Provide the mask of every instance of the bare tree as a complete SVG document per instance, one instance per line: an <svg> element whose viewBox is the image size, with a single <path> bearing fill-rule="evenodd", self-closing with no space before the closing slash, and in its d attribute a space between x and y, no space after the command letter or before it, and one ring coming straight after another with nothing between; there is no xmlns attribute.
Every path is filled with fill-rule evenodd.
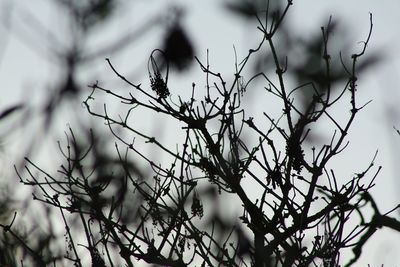
<svg viewBox="0 0 400 267"><path fill-rule="evenodd" d="M168 9L163 9L151 16L141 19L126 31L121 29L111 41L92 48L88 46L98 29L104 27L121 15L121 11L127 4L132 8L132 3L124 3L118 0L68 1L61 0L47 2L50 11L60 15L54 24L47 24L34 14L38 9L35 2L33 9L29 9L29 3L2 3L3 14L1 22L4 29L9 30L11 35L26 44L42 61L37 64L51 63L51 81L38 81L48 91L41 96L40 103L32 103L30 96L26 95L22 101L0 108L1 134L0 141L14 135L17 129L25 133L23 142L19 142L19 154L32 158L43 151L47 139L62 134L56 126L61 116L66 120L64 110L70 110L71 119L83 125L90 124L90 116L83 118L76 109L76 104L81 105L82 94L87 92L86 83L82 84L80 75L99 58L103 59L105 55L114 56L128 52L131 47L148 32L155 29L166 30L161 46L166 48L171 45L170 36L177 36L185 41L186 48L190 52L193 48L180 24L182 14L179 9L170 4ZM40 267L63 257L64 246L60 243L57 234L57 224L52 221L54 210L48 208L42 209L32 202L29 194L24 198L17 180L5 173L1 173L0 192L0 223L6 231L0 235L0 266L17 266L20 261L37 263ZM25 159L22 157L14 159L17 170L24 169ZM181 66L186 66L188 60L182 59ZM21 221L14 211L24 215ZM36 95L40 94L36 87L32 92ZM13 225L12 229L6 226L9 222ZM168 27L173 21L175 27ZM98 139L105 136L96 135ZM55 69L61 70L58 75ZM80 129L74 129L78 134ZM52 158L59 158L55 154ZM65 21L67 25L60 23Z"/></svg>
<svg viewBox="0 0 400 267"><path fill-rule="evenodd" d="M179 68L192 53L189 47L183 45L184 55L159 49L153 51L148 61L149 86L130 81L107 59L110 70L132 89L128 92L105 88L99 80L90 85L91 91L84 104L90 115L102 119L115 139L115 156L110 156L94 132L88 131L87 137L77 137L70 128L66 136L66 146L59 144L64 161L57 173L51 174L27 158L25 173L17 171L22 183L34 187L34 199L59 210L65 228L68 247L65 258L78 266L85 266L84 255L90 254L92 266L133 266L138 262L161 266L339 266L341 251L353 247L354 258L345 264L349 267L360 257L364 244L378 228L387 227L400 231L400 223L386 213L380 212L370 191L381 168L374 166L376 154L365 169L346 179L339 178L329 164L348 146L347 135L357 115L368 103L357 103L357 80L359 73L359 62L364 56L372 31L372 14L370 18L370 30L359 51L351 55L349 63L342 59L342 79L337 79L328 44L332 28L331 23L321 29L322 35L319 59L321 66L319 74L301 76L305 82L291 89L286 81L293 70L274 40L293 2L289 0L280 12L267 10L262 18L255 14L259 23L260 41L235 67L234 79L230 82L211 66L208 56L203 60L195 58L204 75L204 84L192 83L190 98L174 95L168 80L172 66ZM258 117L249 117L243 102L254 83L260 94L265 94L281 105L282 112L276 116L265 111ZM136 125L138 118L155 114L158 119L177 123L176 139L163 141L161 136L152 136ZM244 73L251 59L268 47L276 73L259 72L245 80ZM315 145L310 137L316 124L322 120L330 121L332 135L327 142ZM231 196L241 213L232 220L228 220L214 206L225 198ZM348 105L346 120L338 120L331 110L339 101L346 101ZM163 157L163 163L155 161L146 150L147 146ZM38 253L30 251L39 267L47 264ZM114 102L127 111L120 115L110 110ZM298 101L304 90L312 91L312 97L304 101ZM0 226L14 236L11 224ZM105 94L107 101L98 109L98 102ZM366 218L365 214L368 209L374 212L373 218Z"/></svg>

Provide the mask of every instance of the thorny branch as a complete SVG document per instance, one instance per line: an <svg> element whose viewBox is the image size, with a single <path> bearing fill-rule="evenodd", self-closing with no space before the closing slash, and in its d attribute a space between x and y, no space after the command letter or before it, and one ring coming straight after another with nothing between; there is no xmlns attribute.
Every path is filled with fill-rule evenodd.
<svg viewBox="0 0 400 267"><path fill-rule="evenodd" d="M290 78L287 71L290 66L287 60L283 65L274 39L293 1L288 1L281 14L263 22L257 17L262 38L257 46L249 51L240 64L236 64L233 82L229 85L221 74L211 68L207 52L206 62L195 58L206 77L204 98L194 96L202 92L194 82L191 97L187 100L175 95L168 82L169 68L164 74L153 55L156 51L162 55L164 51L156 49L149 58L149 88L129 81L108 58L107 60L112 72L132 89L126 95L104 87L97 82L89 86L91 91L84 104L90 115L103 119L116 141L117 158L107 162L108 166L88 165L88 161L99 156L98 145L93 136L89 136L91 143L88 149L78 141L71 129L67 136L67 149L61 151L65 161L57 175L53 175L27 159L26 178L19 174L22 183L38 188L33 198L59 209L66 227L71 254L66 258L81 267L81 262L74 235L67 218L66 211L80 218L92 260L103 266L117 264L118 253L126 266L133 266L136 261L165 266L296 266L340 266L340 250L353 246L354 259L347 264L352 265L360 256L362 247L378 228L387 227L400 231L399 221L381 213L369 192L381 167L373 173L376 154L365 170L345 180L328 167L331 161L347 147L349 131L359 111L365 106L357 102L357 62L364 55L372 33L372 14L370 18L370 29L361 51L351 56L352 63L341 88L336 91L331 81L331 57L328 45L331 31L330 20L326 28L322 27L322 51L320 58L324 68L324 91L318 89L313 80L291 89L285 81ZM243 102L248 87L260 78L266 83L264 93L279 98L283 111L277 119L265 111L261 117L271 125L266 130L260 120L248 117ZM153 137L135 125L135 114L157 114L181 126L184 139L174 148L159 137ZM205 204L207 196L199 192L207 192L216 199L224 195L235 196L242 215L229 224ZM275 78L266 72L257 73L243 83L243 73L251 58L259 54L264 47L269 48L275 69ZM332 123L332 138L318 150L315 146L307 148L306 140L315 123L325 117ZM110 102L115 100L128 109L124 116L114 116L107 104L103 104L103 109L97 109L94 104L100 95L107 95ZM339 122L331 112L331 107L343 98L347 98L350 112L345 122ZM312 87L314 94L304 108L292 99L305 87ZM148 146L172 161L168 166L154 161L145 151ZM136 162L147 164L152 175L141 173ZM363 215L368 206L375 212L370 221ZM254 144L245 139L246 134L256 135ZM347 223L358 216L360 223L355 226ZM258 189L254 192L248 189L249 184ZM283 140L284 148L279 145Z"/></svg>

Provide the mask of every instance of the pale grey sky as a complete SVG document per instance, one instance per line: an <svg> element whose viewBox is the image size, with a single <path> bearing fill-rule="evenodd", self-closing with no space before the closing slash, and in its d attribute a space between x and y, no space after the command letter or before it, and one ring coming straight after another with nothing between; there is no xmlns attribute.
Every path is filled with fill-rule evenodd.
<svg viewBox="0 0 400 267"><path fill-rule="evenodd" d="M339 27L345 27L356 50L357 43L365 39L369 25L369 11L373 14L374 29L371 41L367 51L383 51L386 57L383 63L364 74L359 83L360 101L374 100L360 115L350 134L351 146L342 161L337 162L337 166L349 174L359 171L368 164L376 149L380 149L376 164L385 166L373 191L382 211L387 211L399 203L400 181L399 173L400 147L400 136L396 136L392 126L400 127L400 83L398 79L400 75L400 56L397 50L400 45L400 31L398 27L400 4L399 0L324 0L303 0L294 2L287 18L294 31L303 33L304 36L318 34L321 25L325 25L330 15L339 20ZM0 5L0 17L3 23L10 23L10 31L0 26L0 75L1 87L0 110L16 102L25 101L29 96L31 103L37 103L57 81L53 80L61 72L54 63L44 58L48 49L27 25L25 15L27 11L37 18L62 41L69 37L64 34L66 25L65 17L56 10L49 0L39 0L33 1L19 0L11 1L1 0ZM224 11L220 1L211 0L197 1L180 1L174 2L186 7L185 26L195 42L198 54L205 55L206 48L210 50L210 59L215 69L219 69L222 74L233 75L233 44L237 49L239 57L256 45L258 34L254 24L244 22ZM102 45L116 36L119 30L127 30L140 24L141 20L150 17L173 1L139 1L140 8L136 7L131 10L128 3L126 8L120 11L119 19L107 28L100 29L89 45L96 47ZM400 234L384 230L368 242L358 266L381 266L400 266ZM119 56L115 56L114 61L122 70L133 71L132 76L142 80L147 75L146 70L141 74L140 69L162 32L154 30ZM94 81L89 79L104 79L111 83L116 77L106 69L104 60L98 60L85 69L81 79L83 86ZM194 65L184 78L172 79L176 84L177 90L183 90L195 80L198 70ZM15 139L10 141L16 150L19 141ZM391 214L400 218L399 212ZM32 49L32 44L39 46ZM4 7L12 7L11 11Z"/></svg>

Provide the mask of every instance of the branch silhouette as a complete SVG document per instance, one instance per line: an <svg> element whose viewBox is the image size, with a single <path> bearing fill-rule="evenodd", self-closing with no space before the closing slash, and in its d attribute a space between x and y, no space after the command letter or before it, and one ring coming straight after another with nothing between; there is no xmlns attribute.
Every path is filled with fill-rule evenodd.
<svg viewBox="0 0 400 267"><path fill-rule="evenodd" d="M66 145L58 144L64 161L56 174L52 174L27 158L25 173L16 170L22 183L35 188L33 199L58 210L65 226L68 247L65 259L78 266L85 266L80 246L89 251L92 266L135 266L137 262L145 262L153 266L341 266L341 252L352 246L354 257L347 263L348 267L357 261L367 240L380 228L385 227L400 231L399 221L388 215L397 208L382 214L370 192L382 167L375 167L376 153L365 169L349 177L337 177L337 171L329 168L333 160L340 157L349 144L348 134L358 114L368 103L359 103L357 96L357 84L360 59L364 57L372 33L373 23L370 15L369 31L360 51L350 56L349 65L342 61L341 72L333 72L332 59L328 45L334 28L331 21L324 28L311 60L318 60L321 67L318 73L307 73L307 64L302 68L292 67L287 59L282 59L282 53L276 39L293 1L288 1L282 9L264 12L265 19L253 11L253 6L229 6L248 17L251 12L259 22L260 41L236 66L230 82L211 66L208 57L195 59L205 78L204 84L192 83L189 99L175 94L169 78L173 73L170 65L181 71L195 54L179 25L165 50L155 49L149 57L148 66L149 80L147 85L129 80L110 59L106 59L110 72L131 88L122 92L102 85L100 80L89 85L91 91L83 103L89 115L102 121L115 141L113 155L109 155L92 130L85 137L77 137L71 127L66 134ZM278 116L262 111L259 117L250 117L244 104L250 87L261 84L258 94L265 94L279 103L282 111ZM178 126L174 140L163 140L161 134L155 137L136 125L142 118L152 116ZM269 50L275 73L259 72L243 79L252 59L260 56L265 49ZM320 120L330 121L329 141L321 145L308 138ZM332 108L340 101L347 103L346 119L339 120ZM227 220L222 206L234 203L239 215ZM293 89L286 80L294 77L301 83ZM148 152L148 147L164 158L158 162ZM115 114L110 107L117 102L123 114ZM307 101L299 101L304 91L313 93ZM375 214L369 220L365 214L371 209ZM12 225L0 225L11 232ZM230 203L223 200L229 197L235 199ZM174 42L183 42L182 46L175 46Z"/></svg>

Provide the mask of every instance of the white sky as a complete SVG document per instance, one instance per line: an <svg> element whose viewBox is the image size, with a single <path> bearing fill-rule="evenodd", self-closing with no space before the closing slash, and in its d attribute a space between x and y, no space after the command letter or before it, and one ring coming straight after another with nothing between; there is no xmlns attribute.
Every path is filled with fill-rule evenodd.
<svg viewBox="0 0 400 267"><path fill-rule="evenodd" d="M373 192L382 211L387 211L399 203L400 181L399 183L400 136L396 136L392 126L396 125L400 129L400 84L398 80L400 73L400 56L397 50L400 46L400 31L398 27L400 4L399 0L327 0L323 1L311 0L295 1L287 18L294 31L314 35L319 33L320 26L325 25L330 15L339 20L339 26L347 28L354 44L365 39L369 25L369 11L373 14L374 29L371 41L367 51L383 51L387 59L376 68L372 69L359 80L360 101L373 99L372 104L361 113L350 134L351 146L340 166L348 173L359 171L368 164L376 149L380 149L376 165L384 166ZM54 82L54 78L59 74L59 70L46 60L31 47L28 41L37 40L36 45L41 43L29 28L25 29L27 40L15 34L16 29L22 25L21 14L28 11L37 17L61 40L66 38L63 34L64 18L51 7L51 1L41 0L34 1L18 0L12 1L1 0L0 19L4 21L10 14L12 25L10 32L0 26L0 74L1 88L0 109L30 97L32 102L39 101ZM232 75L233 67L233 45L237 47L238 54L243 56L249 48L254 47L259 36L254 24L244 22L224 11L221 5L222 1L209 0L199 1L174 1L187 7L186 26L195 42L197 51L200 55L204 55L206 48L210 49L210 59L216 69L221 69L220 73ZM383 231L368 242L358 266L381 266L400 266L400 233ZM141 8L121 10L119 18L113 25L104 29L100 29L90 45L94 46L101 45L110 40L122 29L129 29L140 24L142 20L161 10L161 2L165 5L173 1L138 1ZM122 69L135 70L134 77L144 78L140 74L140 67L146 59L162 32L154 30L121 56L115 56L113 62L120 64ZM82 75L82 85L91 83L94 76L111 82L116 79L107 69L104 61L100 60L91 65L87 75ZM176 80L177 88L183 90L195 79L196 68L192 68L185 78ZM9 141L14 149L18 148L19 140L15 138ZM4 6L13 3L11 12ZM400 218L399 212L391 214ZM106 74L112 77L99 76Z"/></svg>

